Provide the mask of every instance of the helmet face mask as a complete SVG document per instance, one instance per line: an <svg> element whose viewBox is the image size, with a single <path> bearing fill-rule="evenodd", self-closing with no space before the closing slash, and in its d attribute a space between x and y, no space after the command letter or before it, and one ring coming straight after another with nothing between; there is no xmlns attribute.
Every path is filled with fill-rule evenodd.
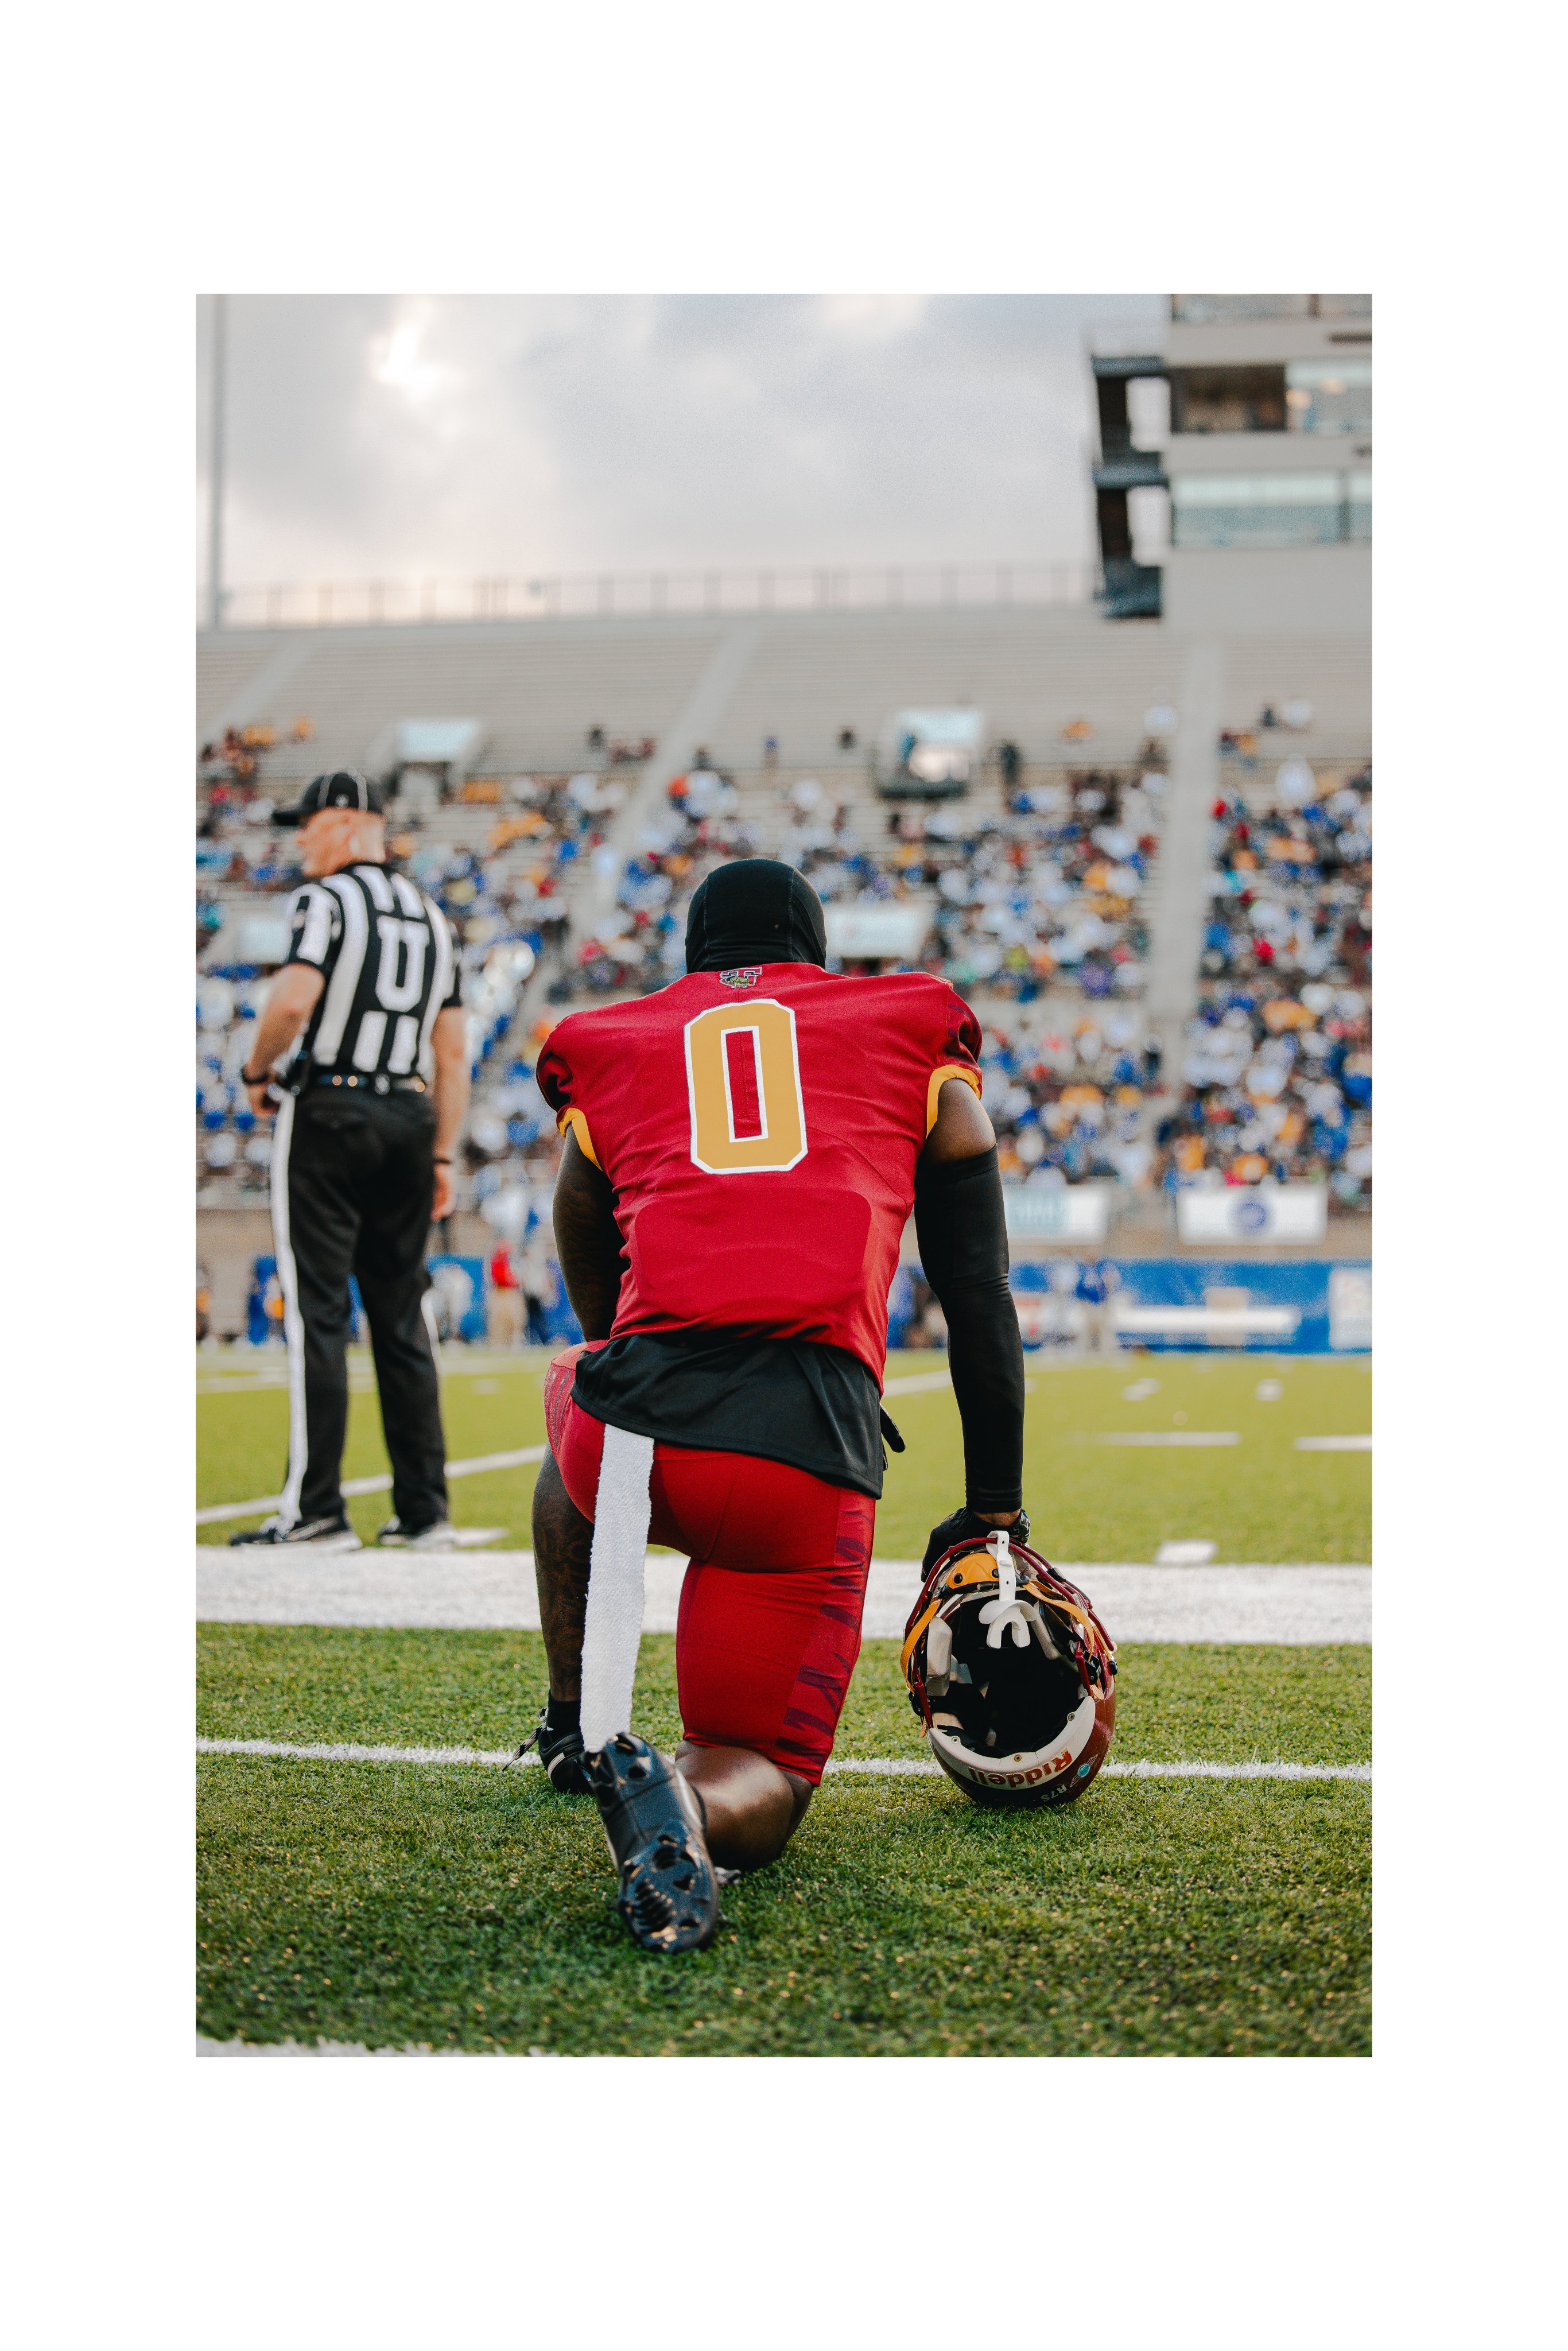
<svg viewBox="0 0 1568 2351"><path fill-rule="evenodd" d="M998 1531L985 1546L957 1544L932 1566L906 1627L903 1663L913 1708L924 1723L933 1756L973 1801L982 1804L1030 1807L1070 1802L1089 1785L1109 1749L1114 1723L1114 1650L1086 1597L1027 1547L1010 1545L1005 1531Z"/></svg>

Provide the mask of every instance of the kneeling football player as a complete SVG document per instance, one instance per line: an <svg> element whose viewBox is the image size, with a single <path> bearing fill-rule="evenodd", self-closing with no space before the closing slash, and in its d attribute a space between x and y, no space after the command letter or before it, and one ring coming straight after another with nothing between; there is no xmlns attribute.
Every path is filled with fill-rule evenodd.
<svg viewBox="0 0 1568 2351"><path fill-rule="evenodd" d="M1021 1512L1023 1375L994 1132L979 1099L978 1024L947 983L920 972L852 978L829 974L821 901L793 867L758 858L718 867L692 898L685 977L650 998L573 1013L551 1032L536 1073L567 1138L553 1207L559 1266L586 1342L556 1359L545 1384L549 1450L536 1486L532 1531L550 1692L535 1737L553 1786L595 1796L620 1879L620 1910L635 1940L652 1949L700 1948L715 1929L719 1872L753 1870L777 1858L804 1814L830 1754L856 1657L884 1453L880 1404L889 1290L913 1204L923 1269L948 1321L950 1370L964 1428L967 1504L932 1533L928 1562L962 1536L1028 1524ZM645 1535L688 1556L675 1635L683 1741L668 1759L621 1724L590 1751L582 1740L583 1642L596 1516L603 1559L622 1523L637 1578Z"/></svg>

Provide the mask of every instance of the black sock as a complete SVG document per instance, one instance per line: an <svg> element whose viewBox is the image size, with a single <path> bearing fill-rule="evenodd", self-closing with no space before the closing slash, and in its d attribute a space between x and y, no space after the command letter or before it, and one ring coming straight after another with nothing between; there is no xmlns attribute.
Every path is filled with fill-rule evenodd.
<svg viewBox="0 0 1568 2351"><path fill-rule="evenodd" d="M553 1733L580 1731L580 1699L562 1699L550 1695L548 1699L546 1713L546 1727Z"/></svg>

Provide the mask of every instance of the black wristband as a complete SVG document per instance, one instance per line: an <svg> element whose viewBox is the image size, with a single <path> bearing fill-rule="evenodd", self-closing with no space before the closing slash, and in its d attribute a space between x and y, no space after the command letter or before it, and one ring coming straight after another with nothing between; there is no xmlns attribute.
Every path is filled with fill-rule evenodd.
<svg viewBox="0 0 1568 2351"><path fill-rule="evenodd" d="M272 1076L270 1070L258 1075L254 1075L243 1067L240 1074L242 1082L249 1089L266 1085L271 1081Z"/></svg>
<svg viewBox="0 0 1568 2351"><path fill-rule="evenodd" d="M434 1156L434 1165L451 1165L453 1163L451 1157Z"/></svg>

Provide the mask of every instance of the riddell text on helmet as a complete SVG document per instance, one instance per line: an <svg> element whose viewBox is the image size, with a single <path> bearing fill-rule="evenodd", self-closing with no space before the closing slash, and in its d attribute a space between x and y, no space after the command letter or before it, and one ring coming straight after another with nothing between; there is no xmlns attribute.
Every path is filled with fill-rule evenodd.
<svg viewBox="0 0 1568 2351"><path fill-rule="evenodd" d="M1072 1750L1065 1747L1060 1753L1049 1759L1045 1764L1035 1764L1018 1771L990 1770L966 1763L957 1766L981 1785L1014 1786L1032 1784L1058 1775L1073 1761Z"/></svg>

